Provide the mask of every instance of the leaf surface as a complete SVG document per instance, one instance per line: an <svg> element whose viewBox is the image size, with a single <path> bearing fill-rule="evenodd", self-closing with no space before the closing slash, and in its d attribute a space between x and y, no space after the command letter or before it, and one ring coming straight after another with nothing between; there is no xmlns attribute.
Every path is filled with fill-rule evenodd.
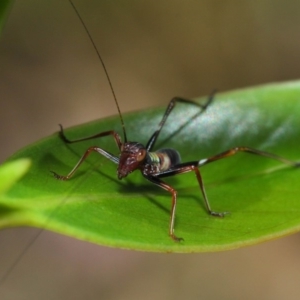
<svg viewBox="0 0 300 300"><path fill-rule="evenodd" d="M119 182L116 176L116 165L98 154L92 154L69 181L59 181L54 179L50 171L65 175L71 170L88 147L96 145L117 155L118 151L113 138L109 137L73 144L65 144L56 133L23 149L11 157L9 161L24 158L32 160L32 168L11 189L0 196L0 227L31 226L43 228L102 245L131 249L160 252L195 252L227 250L276 238L298 231L300 227L300 169L291 167L270 159L243 153L209 164L200 168L212 209L216 211L230 211L229 215L223 218L212 217L207 213L194 173L185 174L164 179L178 191L175 231L177 236L185 238L183 242L175 243L168 237L169 215L171 200L170 194L146 181L138 170ZM300 82L279 83L218 94L210 107L202 114L199 109L182 104L178 104L169 118L155 148L175 148L180 152L183 162L199 160L219 153L236 146L247 146L277 154L295 161L300 161ZM166 108L158 108L124 115L128 138L145 144L156 128ZM66 135L71 139L89 136L102 131L115 130L121 134L120 118L116 116L82 125L66 130ZM196 101L207 101L203 98Z"/></svg>

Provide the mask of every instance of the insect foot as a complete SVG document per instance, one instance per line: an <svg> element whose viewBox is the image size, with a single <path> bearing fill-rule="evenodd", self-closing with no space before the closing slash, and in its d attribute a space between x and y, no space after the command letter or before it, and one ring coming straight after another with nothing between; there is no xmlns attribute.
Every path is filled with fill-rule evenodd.
<svg viewBox="0 0 300 300"><path fill-rule="evenodd" d="M60 175L53 171L50 171L54 176L56 179L61 180L66 180L69 179L65 176Z"/></svg>
<svg viewBox="0 0 300 300"><path fill-rule="evenodd" d="M210 211L210 213L209 211L210 215L217 217L223 218L224 216L230 214L230 212L218 212Z"/></svg>
<svg viewBox="0 0 300 300"><path fill-rule="evenodd" d="M172 239L176 242L180 242L184 241L184 239L176 236L173 234L170 235Z"/></svg>

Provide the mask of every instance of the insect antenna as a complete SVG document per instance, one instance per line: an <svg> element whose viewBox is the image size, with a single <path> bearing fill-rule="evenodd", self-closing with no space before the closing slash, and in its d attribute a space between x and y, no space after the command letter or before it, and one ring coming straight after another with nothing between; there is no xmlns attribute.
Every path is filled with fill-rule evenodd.
<svg viewBox="0 0 300 300"><path fill-rule="evenodd" d="M80 21L86 32L94 48L103 68L111 90L118 112L121 122L123 133L124 138L124 142L127 142L127 137L125 127L125 125L117 99L113 88L112 83L105 65L103 60L88 29L83 20L77 9L71 0L69 2L73 8ZM4 275L0 275L0 289L4 283L11 274L22 259L31 247L37 240L41 235L45 229L40 229L37 234L33 236L25 246L11 265L5 272ZM47 219L45 223L45 227L50 220L54 213L52 213ZM62 205L65 200L64 200L59 204Z"/></svg>
<svg viewBox="0 0 300 300"><path fill-rule="evenodd" d="M79 19L87 34L94 48L103 68L110 87L115 103L117 107L118 113L120 117L122 128L123 132L124 142L127 142L127 138L124 121L122 116L120 108L118 104L117 98L113 88L111 80L104 62L101 56L99 51L96 46L94 41L89 31L82 18L77 9L72 1L73 0L69 0L70 3Z"/></svg>

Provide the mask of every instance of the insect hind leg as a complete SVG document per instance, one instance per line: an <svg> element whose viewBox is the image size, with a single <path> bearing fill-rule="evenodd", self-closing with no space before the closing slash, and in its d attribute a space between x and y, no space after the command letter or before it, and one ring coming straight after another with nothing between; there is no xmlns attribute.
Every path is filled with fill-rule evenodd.
<svg viewBox="0 0 300 300"><path fill-rule="evenodd" d="M218 154L208 158L203 159L198 162L199 167L218 160L229 157L236 154L240 152L243 152L260 156L270 158L274 160L276 160L288 165L295 167L299 167L300 166L300 162L295 162L275 154L263 151L248 147L240 146L239 147L235 147Z"/></svg>

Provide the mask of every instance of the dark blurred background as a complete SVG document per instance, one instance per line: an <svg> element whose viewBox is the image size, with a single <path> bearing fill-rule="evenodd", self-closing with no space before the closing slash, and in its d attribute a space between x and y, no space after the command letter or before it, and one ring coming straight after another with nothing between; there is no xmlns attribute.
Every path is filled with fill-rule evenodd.
<svg viewBox="0 0 300 300"><path fill-rule="evenodd" d="M225 1L208 0L204 1L170 1L118 1L74 0L107 66L122 112L165 104L174 96L194 97L208 94L215 88L221 91L271 82L298 79L300 75L300 63L298 57L300 50L300 2L295 0ZM219 299L298 299L300 291L299 280L300 273L299 234L289 237L259 245L227 252L206 254L172 255L146 253L105 248L44 231L29 249L0 289L0 300L39 299ZM1 37L0 48L0 138L1 142L0 163L18 149L58 130L58 123L70 126L117 113L108 83L90 42L68 0L27 0L15 1ZM38 230L25 228L4 230L0 232L0 276L5 273Z"/></svg>

